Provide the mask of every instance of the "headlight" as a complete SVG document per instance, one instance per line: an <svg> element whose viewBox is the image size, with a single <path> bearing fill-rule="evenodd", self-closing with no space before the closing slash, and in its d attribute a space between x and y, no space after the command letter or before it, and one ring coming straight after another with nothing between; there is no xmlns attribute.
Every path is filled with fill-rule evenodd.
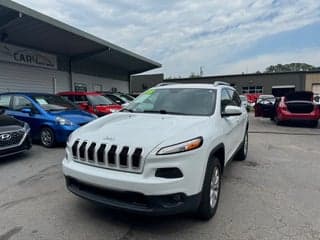
<svg viewBox="0 0 320 240"><path fill-rule="evenodd" d="M56 122L60 125L64 126L65 125L69 126L74 125L73 122L72 122L68 120L58 116L57 118L56 116Z"/></svg>
<svg viewBox="0 0 320 240"><path fill-rule="evenodd" d="M203 138L202 137L198 137L184 142L169 146L161 148L157 153L157 155L165 155L179 153L193 150L201 147L203 142Z"/></svg>
<svg viewBox="0 0 320 240"><path fill-rule="evenodd" d="M115 109L110 109L111 114L112 113L117 112L119 111Z"/></svg>

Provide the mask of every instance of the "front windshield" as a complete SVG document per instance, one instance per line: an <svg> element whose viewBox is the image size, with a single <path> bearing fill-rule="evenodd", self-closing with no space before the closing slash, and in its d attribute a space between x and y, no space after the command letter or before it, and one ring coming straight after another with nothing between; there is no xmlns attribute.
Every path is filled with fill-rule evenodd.
<svg viewBox="0 0 320 240"><path fill-rule="evenodd" d="M112 101L103 96L99 95L88 95L87 97L89 101L90 104L95 106L100 105L110 105L115 104Z"/></svg>
<svg viewBox="0 0 320 240"><path fill-rule="evenodd" d="M172 114L185 115L189 115L208 116L213 114L215 106L216 96L216 91L212 89L183 88L169 88L167 89L149 89L134 100L127 106L125 110L133 112L149 113Z"/></svg>
<svg viewBox="0 0 320 240"><path fill-rule="evenodd" d="M78 108L73 104L67 100L60 96L55 95L51 95L47 94L49 95L37 95L32 97L44 110L49 111L54 111L69 110L73 110Z"/></svg>

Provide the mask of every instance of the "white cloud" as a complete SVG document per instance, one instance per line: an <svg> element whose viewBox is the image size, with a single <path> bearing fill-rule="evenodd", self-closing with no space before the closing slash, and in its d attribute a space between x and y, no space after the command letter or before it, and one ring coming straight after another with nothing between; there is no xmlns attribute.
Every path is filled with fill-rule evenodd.
<svg viewBox="0 0 320 240"><path fill-rule="evenodd" d="M270 35L299 28L320 21L320 2L316 0L299 0L295 1L283 0L235 0L231 1L209 0L196 1L192 0L134 0L119 0L115 1L91 0L59 0L55 1L47 0L15 0L18 2L72 25L87 31L114 43L161 62L166 75L186 75L199 70L199 66L204 66L206 74L212 74L217 72L230 73L231 69L228 65L221 63L240 64L244 61L237 63L232 63L232 59L241 50L247 49L256 41ZM274 59L273 64L278 62ZM243 69L245 66L238 67Z"/></svg>
<svg viewBox="0 0 320 240"><path fill-rule="evenodd" d="M221 69L228 69L228 73L240 73L248 71L249 72L255 72L259 70L262 71L268 66L276 64L283 64L297 62L303 62L312 63L317 66L320 66L320 47L318 48L306 48L306 49L283 53L267 54L257 56L245 59L235 62L231 62L224 64L218 65L217 68L222 70L215 73L216 74L223 74L226 72Z"/></svg>

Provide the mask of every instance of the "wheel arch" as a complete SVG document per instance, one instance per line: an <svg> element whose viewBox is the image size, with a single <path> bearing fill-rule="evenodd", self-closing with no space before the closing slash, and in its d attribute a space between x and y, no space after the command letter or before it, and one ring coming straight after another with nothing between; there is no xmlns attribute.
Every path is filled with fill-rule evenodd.
<svg viewBox="0 0 320 240"><path fill-rule="evenodd" d="M225 165L225 147L223 143L218 144L216 147L214 147L209 156L209 159L208 160L212 159L212 157L217 157L219 160L221 167L221 169L222 173L223 173Z"/></svg>

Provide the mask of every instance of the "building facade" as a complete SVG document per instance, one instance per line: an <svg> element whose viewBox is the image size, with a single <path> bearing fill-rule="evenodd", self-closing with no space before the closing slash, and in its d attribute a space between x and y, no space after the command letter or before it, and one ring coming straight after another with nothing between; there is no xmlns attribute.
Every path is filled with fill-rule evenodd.
<svg viewBox="0 0 320 240"><path fill-rule="evenodd" d="M129 92L129 84L131 75L157 68L161 66L159 63L134 53L75 28L32 10L14 2L7 0L0 0L0 92L15 91L25 91L56 93L62 91L114 91Z"/></svg>
<svg viewBox="0 0 320 240"><path fill-rule="evenodd" d="M165 80L163 81L182 83L212 83L216 81L221 81L226 82L235 87L239 93L243 94L254 93L272 94L273 89L281 87L291 87L298 91L312 91L317 94L320 94L320 72L319 71L315 72L294 72L272 73L243 74L235 75L210 76L195 78L181 78Z"/></svg>

